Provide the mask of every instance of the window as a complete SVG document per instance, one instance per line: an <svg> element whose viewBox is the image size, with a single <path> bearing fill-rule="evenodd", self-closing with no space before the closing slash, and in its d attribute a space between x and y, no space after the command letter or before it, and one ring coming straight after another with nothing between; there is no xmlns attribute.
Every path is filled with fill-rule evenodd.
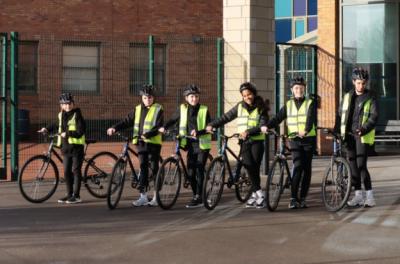
<svg viewBox="0 0 400 264"><path fill-rule="evenodd" d="M18 87L19 91L30 91L35 92L37 89L37 79L38 57L38 42L30 41L19 41L19 50L18 81Z"/></svg>
<svg viewBox="0 0 400 264"><path fill-rule="evenodd" d="M63 44L63 91L95 92L99 92L99 43L81 43L83 42L75 43L70 43L68 42Z"/></svg>
<svg viewBox="0 0 400 264"><path fill-rule="evenodd" d="M148 44L144 43L131 43L129 51L129 86L131 94L138 95L141 87L145 84L149 82L149 51ZM166 44L154 44L154 85L156 88L156 95L165 95L165 75L166 53Z"/></svg>
<svg viewBox="0 0 400 264"><path fill-rule="evenodd" d="M296 38L301 36L304 35L305 32L304 28L305 26L304 19L299 19L295 20L295 36Z"/></svg>
<svg viewBox="0 0 400 264"><path fill-rule="evenodd" d="M285 17L291 17L292 15L292 0L275 0L275 16L276 18Z"/></svg>
<svg viewBox="0 0 400 264"><path fill-rule="evenodd" d="M275 31L276 37L276 42L286 42L291 40L292 38L292 20L290 19L281 19L275 21L276 33Z"/></svg>

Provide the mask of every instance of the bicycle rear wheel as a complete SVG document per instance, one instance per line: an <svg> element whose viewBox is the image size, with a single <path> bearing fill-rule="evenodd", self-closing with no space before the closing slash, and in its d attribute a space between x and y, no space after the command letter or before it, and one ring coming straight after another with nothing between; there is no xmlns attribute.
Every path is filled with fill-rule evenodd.
<svg viewBox="0 0 400 264"><path fill-rule="evenodd" d="M85 186L90 194L97 198L107 198L107 185L111 176L113 168L117 160L117 156L110 152L99 152L87 161L84 171L83 181Z"/></svg>
<svg viewBox="0 0 400 264"><path fill-rule="evenodd" d="M284 163L281 159L277 158L273 161L273 162L270 170L268 175L266 189L266 201L267 207L269 211L275 211L279 203L280 198L283 191L284 185L284 178L285 168Z"/></svg>
<svg viewBox="0 0 400 264"><path fill-rule="evenodd" d="M29 158L22 167L19 176L18 182L21 193L24 198L30 202L35 203L40 203L45 201L53 195L57 188L59 181L59 177L58 170L54 162L48 157L44 155L39 155Z"/></svg>
<svg viewBox="0 0 400 264"><path fill-rule="evenodd" d="M158 172L156 179L156 198L159 206L163 209L167 210L171 208L175 204L179 194L181 186L181 170L179 164L179 160L173 157L170 157L164 160Z"/></svg>
<svg viewBox="0 0 400 264"><path fill-rule="evenodd" d="M238 164L236 165L240 167L236 169L239 174L235 183L235 193L238 200L243 203L247 201L251 195L251 191L252 183L247 171L242 164Z"/></svg>
<svg viewBox="0 0 400 264"><path fill-rule="evenodd" d="M116 162L116 163L113 169L109 182L107 192L107 204L110 210L111 209L115 209L117 206L120 200L123 190L125 181L126 171L127 161L121 158Z"/></svg>
<svg viewBox="0 0 400 264"><path fill-rule="evenodd" d="M207 209L212 210L216 207L219 202L221 198L225 181L225 165L224 161L222 157L217 157L211 162L210 166L207 170L204 180L203 187L203 201L204 205Z"/></svg>
<svg viewBox="0 0 400 264"><path fill-rule="evenodd" d="M323 202L325 206L328 211L338 211L343 208L346 204L350 194L351 190L351 179L350 166L347 160L341 157L336 157L331 163L327 169L322 184L322 196Z"/></svg>

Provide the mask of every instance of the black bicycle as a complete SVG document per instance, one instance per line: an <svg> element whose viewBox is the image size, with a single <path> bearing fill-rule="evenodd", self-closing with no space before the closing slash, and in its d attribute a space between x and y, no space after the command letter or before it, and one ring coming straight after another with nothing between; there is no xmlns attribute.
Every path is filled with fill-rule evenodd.
<svg viewBox="0 0 400 264"><path fill-rule="evenodd" d="M322 133L331 135L333 143L333 153L330 159L330 162L326 170L322 183L322 199L325 206L328 211L333 211L333 212L341 210L347 203L351 192L351 178L350 165L344 154L342 147L342 139L340 135L336 133L332 130L327 128L317 128L323 131Z"/></svg>
<svg viewBox="0 0 400 264"><path fill-rule="evenodd" d="M123 145L122 151L112 171L107 191L107 204L109 209L115 209L120 201L124 187L127 173L131 176L131 188L137 188L139 183L140 175L140 171L136 172L131 156L136 158L138 163L138 153L129 146L131 141L136 138L140 141L143 139L136 137L126 137L119 133L114 134L122 138L125 142ZM154 191L155 176L149 165L149 171L147 192ZM160 163L162 160L160 156Z"/></svg>
<svg viewBox="0 0 400 264"><path fill-rule="evenodd" d="M246 141L239 138L239 134L234 134L230 136L222 135L222 146L220 149L219 155L213 160L206 172L203 185L203 201L204 205L207 209L212 210L216 207L220 200L223 192L224 185L226 184L228 188L235 186L235 193L237 198L240 202L244 202L248 200L251 194L251 181L246 169L243 167L241 154L242 146ZM236 155L228 146L228 140L232 138L238 138L238 143L240 147L239 155ZM230 153L235 162L235 166L233 170L231 168L227 153ZM228 170L228 182L225 182L225 175Z"/></svg>
<svg viewBox="0 0 400 264"><path fill-rule="evenodd" d="M173 155L164 160L158 172L156 179L156 196L158 204L161 208L167 210L173 207L176 202L180 192L182 179L182 174L184 179L183 187L187 189L190 185L187 169L181 154L180 140L185 139L192 141L196 141L199 140L195 137L189 136L175 135L175 150ZM210 163L213 159L210 153L208 156L208 160ZM171 132L166 134L172 134Z"/></svg>
<svg viewBox="0 0 400 264"><path fill-rule="evenodd" d="M58 136L58 134L51 134L47 137L51 140L47 152L42 155L36 155L27 160L21 168L18 179L19 188L23 197L30 202L35 203L40 203L49 199L55 192L60 181L58 168L52 157L54 156L61 164L63 161L61 155L56 151L54 141ZM92 157L90 159L84 158L84 172L82 178L82 182L89 192L92 195L97 198L106 198L106 185L110 176L115 163L117 159L117 156L110 152L104 151L96 154ZM87 139L84 153L86 154L87 149L90 144L96 143L96 140L91 140Z"/></svg>

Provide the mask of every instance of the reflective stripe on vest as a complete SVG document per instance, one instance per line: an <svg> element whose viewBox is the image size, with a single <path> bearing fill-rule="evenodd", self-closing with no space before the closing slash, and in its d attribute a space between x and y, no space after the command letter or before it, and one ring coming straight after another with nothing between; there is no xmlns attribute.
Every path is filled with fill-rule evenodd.
<svg viewBox="0 0 400 264"><path fill-rule="evenodd" d="M188 120L188 108L187 104L181 104L180 109L179 133L179 135L184 136L188 134L187 128ZM197 129L200 130L204 130L206 126L206 119L207 115L208 107L204 105L200 105L200 107L197 116ZM204 134L199 137L199 145L200 149L205 150L211 149L211 135L209 134ZM187 139L183 137L180 141L180 145L181 147L185 147L187 143Z"/></svg>
<svg viewBox="0 0 400 264"><path fill-rule="evenodd" d="M151 105L146 115L143 125L143 134L149 131L153 128L155 127L157 119L158 114L162 108L162 106L156 103L152 105ZM142 106L141 104L136 106L135 110L135 114L133 131L133 135L134 139L132 141L133 145L138 143L137 135L138 137L140 121ZM157 144L160 145L162 144L162 138L160 133L159 132L156 136L143 140L147 143Z"/></svg>
<svg viewBox="0 0 400 264"><path fill-rule="evenodd" d="M350 94L348 93L346 93L343 99L341 110L341 124L340 129L341 137L344 139L346 131L346 123L348 118L348 114L350 103Z"/></svg>
<svg viewBox="0 0 400 264"><path fill-rule="evenodd" d="M293 99L292 99L288 101L287 101L286 105L287 117L286 123L287 123L289 137L292 138L297 137L294 134L305 130L307 122L307 114L310 106L312 102L312 99L305 99L299 109L297 109L296 105ZM316 133L315 126L313 123L313 126L311 130L307 133L306 137L316 136Z"/></svg>
<svg viewBox="0 0 400 264"><path fill-rule="evenodd" d="M69 144L84 145L85 143L85 135L84 135L79 138L69 137L68 138L68 142ZM68 121L67 126L67 130L70 131L76 131L76 114L74 114L72 118ZM61 111L58 115L59 125L58 133L61 134L62 132L62 113ZM61 145L62 140L60 134L57 138L56 146L60 147Z"/></svg>
<svg viewBox="0 0 400 264"><path fill-rule="evenodd" d="M250 113L243 107L241 103L238 106L237 124L238 126L238 133L240 133L244 132L249 129L259 126L260 116L258 109L258 108L255 109ZM265 138L265 134L260 134L249 137L253 140L264 140Z"/></svg>

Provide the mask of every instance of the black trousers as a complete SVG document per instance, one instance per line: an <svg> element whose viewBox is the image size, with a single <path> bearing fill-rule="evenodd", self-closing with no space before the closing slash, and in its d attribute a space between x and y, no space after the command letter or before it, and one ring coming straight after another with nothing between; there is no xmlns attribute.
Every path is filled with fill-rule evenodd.
<svg viewBox="0 0 400 264"><path fill-rule="evenodd" d="M140 175L138 188L141 194L147 191L149 174L149 163L154 177L155 178L159 168L160 153L161 149L161 145L144 143L146 146L138 146L138 156L140 164Z"/></svg>
<svg viewBox="0 0 400 264"><path fill-rule="evenodd" d="M84 155L83 149L82 151L78 151L77 153L71 154L64 154L63 157L64 176L66 184L67 195L70 196L74 195L75 197L79 197L80 195L80 189L81 187L82 175L81 171Z"/></svg>
<svg viewBox="0 0 400 264"><path fill-rule="evenodd" d="M311 181L312 171L312 160L315 149L315 138L306 138L299 140L293 140L289 142L293 161L291 191L291 198L298 200L304 200L308 193ZM300 198L298 195L298 190L301 184ZM303 181L302 179L303 174Z"/></svg>
<svg viewBox="0 0 400 264"><path fill-rule="evenodd" d="M203 184L205 172L205 168L207 160L209 154L209 150L200 150L198 143L193 143L189 141L186 146L187 152L187 168L188 176L194 196L198 194L201 198L202 196Z"/></svg>
<svg viewBox="0 0 400 264"><path fill-rule="evenodd" d="M261 189L260 182L260 168L262 159L264 152L264 140L258 140L247 143L249 142L244 142L242 146L241 153L243 161L243 165L247 171L251 180L252 184L252 192L255 192Z"/></svg>
<svg viewBox="0 0 400 264"><path fill-rule="evenodd" d="M346 150L350 164L351 173L352 177L352 184L355 188L355 190L361 190L361 182L364 181L365 190L372 190L371 178L367 166L368 152L371 145L361 143L361 138L352 136L349 135L346 139Z"/></svg>

